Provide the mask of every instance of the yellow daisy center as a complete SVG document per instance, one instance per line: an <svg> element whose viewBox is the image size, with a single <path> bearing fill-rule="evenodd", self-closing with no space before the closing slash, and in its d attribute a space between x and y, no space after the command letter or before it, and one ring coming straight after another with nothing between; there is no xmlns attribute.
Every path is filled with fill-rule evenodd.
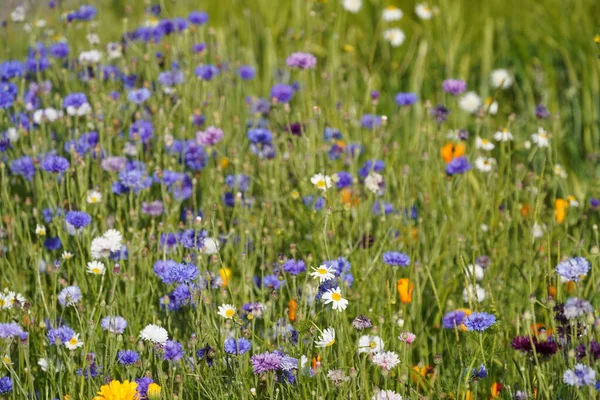
<svg viewBox="0 0 600 400"><path fill-rule="evenodd" d="M376 347L376 343L373 341L372 340L369 344L369 347L373 349Z"/></svg>
<svg viewBox="0 0 600 400"><path fill-rule="evenodd" d="M325 268L318 268L317 271L320 275L326 275L328 272L329 271Z"/></svg>
<svg viewBox="0 0 600 400"><path fill-rule="evenodd" d="M341 294L337 293L333 293L332 295L332 299L335 301L340 301L342 298Z"/></svg>
<svg viewBox="0 0 600 400"><path fill-rule="evenodd" d="M233 316L235 313L236 312L232 309L227 309L225 312L225 314L228 318L233 317Z"/></svg>
<svg viewBox="0 0 600 400"><path fill-rule="evenodd" d="M76 345L78 342L77 338L74 337L70 339L69 342L72 345Z"/></svg>
<svg viewBox="0 0 600 400"><path fill-rule="evenodd" d="M319 180L316 185L317 187L321 188L326 187L326 183L325 180Z"/></svg>
<svg viewBox="0 0 600 400"><path fill-rule="evenodd" d="M335 343L335 339L333 339L329 342L328 342L326 346L328 347L333 345Z"/></svg>
<svg viewBox="0 0 600 400"><path fill-rule="evenodd" d="M100 274L100 269L98 267L94 267L92 270L93 273L96 274Z"/></svg>

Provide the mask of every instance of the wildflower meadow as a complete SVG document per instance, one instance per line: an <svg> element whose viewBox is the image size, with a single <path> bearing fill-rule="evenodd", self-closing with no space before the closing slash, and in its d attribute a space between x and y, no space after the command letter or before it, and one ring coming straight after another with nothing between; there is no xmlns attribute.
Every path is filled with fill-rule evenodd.
<svg viewBox="0 0 600 400"><path fill-rule="evenodd" d="M464 0L298 0L6 1L0 16L0 400L316 399L406 400L411 399L600 399L600 239L600 4L595 0L482 1Z"/></svg>

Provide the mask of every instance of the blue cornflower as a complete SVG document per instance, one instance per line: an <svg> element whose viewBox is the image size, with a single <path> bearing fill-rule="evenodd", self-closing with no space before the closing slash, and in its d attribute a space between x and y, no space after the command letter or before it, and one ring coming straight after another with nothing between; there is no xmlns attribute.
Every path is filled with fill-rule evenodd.
<svg viewBox="0 0 600 400"><path fill-rule="evenodd" d="M7 394L13 391L13 384L12 380L9 376L5 376L5 377L0 378L0 394Z"/></svg>
<svg viewBox="0 0 600 400"><path fill-rule="evenodd" d="M171 87L180 84L184 83L184 76L183 72L179 71L166 71L160 73L158 77L158 82L167 87Z"/></svg>
<svg viewBox="0 0 600 400"><path fill-rule="evenodd" d="M285 281L279 279L277 275L265 275L263 278L262 282L263 286L270 288L274 290L279 290L285 283Z"/></svg>
<svg viewBox="0 0 600 400"><path fill-rule="evenodd" d="M132 140L141 140L141 142L145 144L149 143L153 135L154 130L152 122L145 120L140 119L132 124L129 130L129 138Z"/></svg>
<svg viewBox="0 0 600 400"><path fill-rule="evenodd" d="M9 323L0 323L0 339L10 339L23 333L23 330L20 325L19 325L15 322L11 322Z"/></svg>
<svg viewBox="0 0 600 400"><path fill-rule="evenodd" d="M35 173L35 167L32 159L28 156L23 156L23 157L13 160L10 165L10 169L13 174L22 176L26 179L30 181L32 180Z"/></svg>
<svg viewBox="0 0 600 400"><path fill-rule="evenodd" d="M12 83L8 82L0 83L0 108L3 109L7 108L13 105L13 104L16 99L18 90L16 85Z"/></svg>
<svg viewBox="0 0 600 400"><path fill-rule="evenodd" d="M580 363L575 366L573 370L566 370L563 375L563 380L567 385L580 387L595 384L595 371L591 368L585 365Z"/></svg>
<svg viewBox="0 0 600 400"><path fill-rule="evenodd" d="M168 340L163 347L164 351L164 359L168 361L178 361L183 358L184 352L182 344L176 341Z"/></svg>
<svg viewBox="0 0 600 400"><path fill-rule="evenodd" d="M85 212L81 211L69 211L66 215L65 219L67 223L68 223L76 229L80 229L90 224L91 222L91 216Z"/></svg>
<svg viewBox="0 0 600 400"><path fill-rule="evenodd" d="M345 171L341 171L336 173L337 180L336 181L336 188L341 189L352 186L353 182L353 175L350 173Z"/></svg>
<svg viewBox="0 0 600 400"><path fill-rule="evenodd" d="M477 312L471 314L465 318L464 323L468 331L475 331L482 332L484 331L496 323L496 318L494 315L484 312Z"/></svg>
<svg viewBox="0 0 600 400"><path fill-rule="evenodd" d="M153 379L148 377L141 377L143 378L136 379L137 387L137 393L139 394L140 398L147 398L147 394L148 388L150 384L154 383Z"/></svg>
<svg viewBox="0 0 600 400"><path fill-rule="evenodd" d="M25 70L24 66L20 61L16 60L11 60L0 63L0 78L2 81L6 81L10 80L14 78L23 76Z"/></svg>
<svg viewBox="0 0 600 400"><path fill-rule="evenodd" d="M68 286L62 290L59 294L57 299L61 305L66 306L72 306L79 303L82 298L82 293L80 288L76 286Z"/></svg>
<svg viewBox="0 0 600 400"><path fill-rule="evenodd" d="M44 241L44 245L46 249L50 251L54 251L59 249L62 247L62 243L59 237L49 237Z"/></svg>
<svg viewBox="0 0 600 400"><path fill-rule="evenodd" d="M250 141L255 144L270 144L272 141L272 132L267 129L262 129L258 128L256 129L251 129L247 131L247 136Z"/></svg>
<svg viewBox="0 0 600 400"><path fill-rule="evenodd" d="M69 168L70 164L69 164L68 160L63 157L55 155L47 155L40 165L41 169L47 172L57 173L61 173L65 171Z"/></svg>
<svg viewBox="0 0 600 400"><path fill-rule="evenodd" d="M450 112L451 111L444 106L440 104L438 104L438 105L430 110L430 115L434 118L435 118L438 123L441 123L445 122Z"/></svg>
<svg viewBox="0 0 600 400"><path fill-rule="evenodd" d="M442 320L442 324L444 328L449 329L453 329L462 325L467 315L466 311L459 310L455 310L457 311L452 311L448 312L443 316Z"/></svg>
<svg viewBox="0 0 600 400"><path fill-rule="evenodd" d="M401 92L396 95L395 100L398 106L409 106L416 103L418 99L417 95L414 93L405 93Z"/></svg>
<svg viewBox="0 0 600 400"><path fill-rule="evenodd" d="M236 189L242 192L249 190L250 177L244 174L238 174L236 175L228 175L225 180L226 185L232 189Z"/></svg>
<svg viewBox="0 0 600 400"><path fill-rule="evenodd" d="M291 86L284 84L276 84L271 88L271 92L270 94L271 98L275 98L281 103L288 103L292 99L294 94L294 90Z"/></svg>
<svg viewBox="0 0 600 400"><path fill-rule="evenodd" d="M283 265L283 270L288 273L292 275L298 275L306 271L306 265L304 261L303 260L299 260L289 259Z"/></svg>
<svg viewBox="0 0 600 400"><path fill-rule="evenodd" d="M110 316L104 317L101 321L101 325L102 329L111 333L122 334L125 330L128 324L126 320L122 317L117 315L118 316Z"/></svg>
<svg viewBox="0 0 600 400"><path fill-rule="evenodd" d="M361 178L365 178L369 175L371 171L378 172L382 172L385 166L385 163L381 160L367 160L359 170L359 175Z"/></svg>
<svg viewBox="0 0 600 400"><path fill-rule="evenodd" d="M224 345L224 351L229 354L236 355L241 355L247 352L251 349L251 342L246 339L242 338L238 339L230 338L225 340Z"/></svg>
<svg viewBox="0 0 600 400"><path fill-rule="evenodd" d="M364 114L361 121L361 126L366 129L372 130L380 126L381 124L381 117L377 115L371 114Z"/></svg>
<svg viewBox="0 0 600 400"><path fill-rule="evenodd" d="M207 13L203 11L191 11L188 16L188 20L193 24L198 25L202 25L207 23L209 19L209 17Z"/></svg>
<svg viewBox="0 0 600 400"><path fill-rule="evenodd" d="M577 282L581 280L581 278L586 276L589 271L591 267L590 263L585 258L581 257L575 257L559 263L556 268L556 273L561 276L564 280L569 281L573 281Z"/></svg>
<svg viewBox="0 0 600 400"><path fill-rule="evenodd" d="M203 146L198 144L194 140L190 140L185 143L184 156L185 164L191 169L195 171L201 170L205 167L208 160L208 156L207 156Z"/></svg>
<svg viewBox="0 0 600 400"><path fill-rule="evenodd" d="M376 215L381 215L382 213L386 215L390 214L394 212L393 204L391 203L385 203L382 201L377 201L373 204L372 213ZM383 206L383 211L382 209Z"/></svg>
<svg viewBox="0 0 600 400"><path fill-rule="evenodd" d="M254 78L256 74L256 70L251 66L247 65L244 65L239 68L239 75L241 79L246 80L250 80Z"/></svg>
<svg viewBox="0 0 600 400"><path fill-rule="evenodd" d="M49 51L50 55L56 58L65 58L69 55L70 49L68 43L64 42L58 42L54 44L53 44L49 47Z"/></svg>
<svg viewBox="0 0 600 400"><path fill-rule="evenodd" d="M392 266L396 266L407 267L410 265L410 258L405 253L399 252L387 252L383 254L383 259L384 263Z"/></svg>
<svg viewBox="0 0 600 400"><path fill-rule="evenodd" d="M203 80L208 81L212 80L211 79L219 74L219 70L216 66L208 64L196 67L195 71L195 75Z"/></svg>
<svg viewBox="0 0 600 400"><path fill-rule="evenodd" d="M139 359L139 355L136 351L130 350L120 350L117 355L117 360L120 364L128 366L136 363Z"/></svg>
<svg viewBox="0 0 600 400"><path fill-rule="evenodd" d="M487 377L488 376L486 368L482 363L479 368L474 368L472 371L472 377L482 379Z"/></svg>
<svg viewBox="0 0 600 400"><path fill-rule="evenodd" d="M472 166L465 156L461 156L453 159L447 164L446 170L446 174L450 176L457 174L461 174L466 172L472 169Z"/></svg>
<svg viewBox="0 0 600 400"><path fill-rule="evenodd" d="M131 90L128 94L128 100L133 103L138 105L143 103L151 97L151 92L146 88L139 88L141 89L137 89Z"/></svg>
<svg viewBox="0 0 600 400"><path fill-rule="evenodd" d="M47 334L47 338L51 345L59 345L63 344L71 339L75 335L75 331L66 325L64 325L57 328L50 329Z"/></svg>

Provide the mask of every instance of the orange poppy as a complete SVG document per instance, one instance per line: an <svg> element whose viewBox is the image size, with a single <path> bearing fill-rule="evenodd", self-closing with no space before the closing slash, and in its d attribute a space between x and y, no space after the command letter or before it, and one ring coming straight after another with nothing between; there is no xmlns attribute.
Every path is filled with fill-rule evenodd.
<svg viewBox="0 0 600 400"><path fill-rule="evenodd" d="M490 399L497 397L503 388L503 386L499 383L496 382L492 384L491 389Z"/></svg>
<svg viewBox="0 0 600 400"><path fill-rule="evenodd" d="M360 204L360 199L354 194L352 190L348 188L345 188L341 190L341 200L342 204L350 206L355 206L359 204Z"/></svg>
<svg viewBox="0 0 600 400"><path fill-rule="evenodd" d="M289 319L291 322L295 322L296 320L296 315L298 308L297 302L293 299L290 299L288 303L288 315Z"/></svg>
<svg viewBox="0 0 600 400"><path fill-rule="evenodd" d="M564 222L566 215L566 209L568 208L569 204L567 200L563 199L556 199L555 202L555 221L560 224Z"/></svg>
<svg viewBox="0 0 600 400"><path fill-rule="evenodd" d="M412 293L414 288L414 284L410 282L408 278L402 278L397 281L397 289L400 299L402 303L407 304L412 301Z"/></svg>
<svg viewBox="0 0 600 400"><path fill-rule="evenodd" d="M447 164L453 159L464 155L466 150L465 144L461 142L457 144L453 143L448 143L443 146L440 152L442 157Z"/></svg>

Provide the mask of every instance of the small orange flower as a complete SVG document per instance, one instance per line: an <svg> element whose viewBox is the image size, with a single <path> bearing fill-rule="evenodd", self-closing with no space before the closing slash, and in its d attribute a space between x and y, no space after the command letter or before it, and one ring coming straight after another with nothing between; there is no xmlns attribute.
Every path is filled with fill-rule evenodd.
<svg viewBox="0 0 600 400"><path fill-rule="evenodd" d="M531 205L528 203L526 203L522 205L520 211L522 216L524 217L528 217L531 211Z"/></svg>
<svg viewBox="0 0 600 400"><path fill-rule="evenodd" d="M556 287L552 285L550 285L549 287L548 285L547 291L549 296L556 297L557 291Z"/></svg>
<svg viewBox="0 0 600 400"><path fill-rule="evenodd" d="M577 287L577 286L576 282L572 281L568 281L567 284L567 293L571 295L572 293L573 295L575 291Z"/></svg>
<svg viewBox="0 0 600 400"><path fill-rule="evenodd" d="M566 215L566 209L568 208L569 204L568 200L562 199L556 199L555 202L555 218L556 222L560 224L564 222Z"/></svg>
<svg viewBox="0 0 600 400"><path fill-rule="evenodd" d="M423 380L433 377L435 372L434 368L431 366L425 366L420 368L419 366L414 366L413 369L412 378L415 383L422 383Z"/></svg>
<svg viewBox="0 0 600 400"><path fill-rule="evenodd" d="M220 276L223 282L223 286L226 287L230 281L231 279L231 269L229 268L220 268L219 271Z"/></svg>
<svg viewBox="0 0 600 400"><path fill-rule="evenodd" d="M342 204L350 206L356 206L360 204L360 199L354 194L352 190L348 188L345 188L341 190L341 200Z"/></svg>
<svg viewBox="0 0 600 400"><path fill-rule="evenodd" d="M297 302L293 299L290 299L288 303L288 315L289 319L291 322L295 322L296 320L296 315L298 308Z"/></svg>
<svg viewBox="0 0 600 400"><path fill-rule="evenodd" d="M530 325L530 328L532 335L538 336L544 333L549 337L552 333L552 329L546 329L545 325L541 323L537 323L534 325Z"/></svg>
<svg viewBox="0 0 600 400"><path fill-rule="evenodd" d="M225 157L224 157L220 159L219 164L220 168L222 169L226 169L228 167L230 162L229 158Z"/></svg>
<svg viewBox="0 0 600 400"><path fill-rule="evenodd" d="M321 358L320 354L317 354L317 356L312 358L311 366L313 371L317 371L315 370L320 366Z"/></svg>
<svg viewBox="0 0 600 400"><path fill-rule="evenodd" d="M457 144L452 143L448 143L443 146L440 152L442 157L447 164L453 159L464 155L466 150L465 144L461 142Z"/></svg>
<svg viewBox="0 0 600 400"><path fill-rule="evenodd" d="M410 282L408 278L402 278L397 281L397 289L400 299L402 303L407 304L412 301L412 293L414 288L414 284Z"/></svg>

